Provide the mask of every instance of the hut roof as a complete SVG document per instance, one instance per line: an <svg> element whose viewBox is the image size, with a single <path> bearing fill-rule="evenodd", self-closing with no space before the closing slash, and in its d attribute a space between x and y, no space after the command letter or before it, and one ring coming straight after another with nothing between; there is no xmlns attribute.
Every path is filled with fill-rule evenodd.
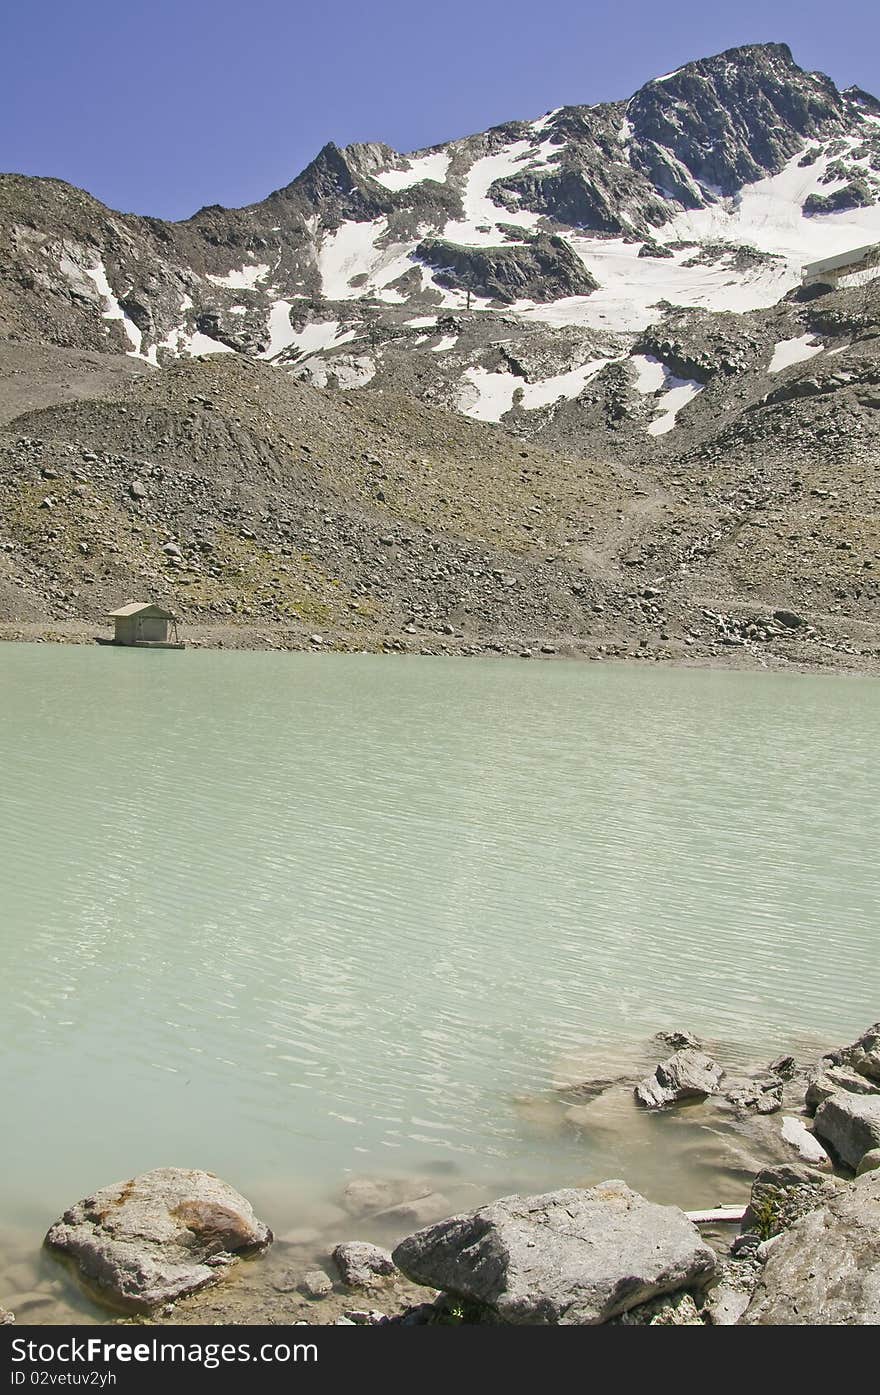
<svg viewBox="0 0 880 1395"><path fill-rule="evenodd" d="M136 615L170 619L175 618L172 612L152 603L131 602L115 610L108 613L108 618L122 618L131 617Z"/></svg>
<svg viewBox="0 0 880 1395"><path fill-rule="evenodd" d="M819 273L840 269L848 265L862 261L871 252L880 251L880 244L874 243L833 255L803 266L803 276L809 277Z"/></svg>

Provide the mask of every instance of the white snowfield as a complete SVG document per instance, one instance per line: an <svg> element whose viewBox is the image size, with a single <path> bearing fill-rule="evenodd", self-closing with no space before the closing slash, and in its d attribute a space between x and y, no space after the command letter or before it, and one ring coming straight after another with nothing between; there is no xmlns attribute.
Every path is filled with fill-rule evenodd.
<svg viewBox="0 0 880 1395"><path fill-rule="evenodd" d="M681 212L654 233L659 244L690 240L695 246L676 250L670 258L639 257L641 242L564 231L564 235L600 286L589 296L564 298L547 304L521 301L505 312L525 321L551 325L573 325L635 335L658 316L658 302L737 313L769 307L800 283L803 263L880 238L880 207L862 208L805 217L802 203L811 193L829 194L846 181L820 182L832 157L820 153L810 165L801 166L798 153L780 173L746 186L733 198L715 197L709 207ZM533 135L473 160L460 189L464 216L438 228L422 227L418 236L435 235L464 246L481 247L509 245L504 229L514 227L529 235L541 227L542 215L517 206L506 208L494 202L489 191L496 180L521 172L551 169L562 148L543 136L549 116L530 124ZM423 288L440 293L440 308L455 309L465 305L465 293L436 286L431 270L412 259L416 242L383 244L388 221L379 219L371 223L346 223L325 237L317 253L326 297L342 300L374 295L392 304L403 298L391 283L414 266L419 266ZM387 171L376 177L388 187L405 188L423 178L444 180L451 161L451 148L410 158L410 169ZM707 241L754 248L775 260L736 271L732 251L705 263L688 266ZM625 156L632 131L624 119L620 136ZM488 309L488 302L473 296L470 310ZM851 150L859 142L856 136L846 138Z"/></svg>
<svg viewBox="0 0 880 1395"><path fill-rule="evenodd" d="M386 246L379 245L387 231L387 221L384 217L370 222L344 222L333 232L325 235L318 251L318 265L322 280L323 295L330 300L351 300L374 294L417 265L409 256L417 244L394 242ZM363 278L363 284L353 285L354 278Z"/></svg>
<svg viewBox="0 0 880 1395"><path fill-rule="evenodd" d="M183 339L182 346L183 350L192 356L221 353L235 352L229 346L197 330L191 335Z"/></svg>
<svg viewBox="0 0 880 1395"><path fill-rule="evenodd" d="M675 429L680 411L702 391L701 383L675 377L664 363L645 355L627 355L627 343L662 315L662 304L738 313L769 308L800 283L804 264L880 241L880 205L806 217L802 205L811 194L829 195L847 180L822 181L842 144L808 141L779 173L745 186L731 199L704 187L707 207L679 212L652 235L673 253L668 257L638 256L644 242L557 228L599 285L591 295L562 297L546 304L524 299L502 309L517 335L526 327L579 327L600 333L591 353L607 354L535 383L473 364L465 369L456 387L459 409L476 420L498 422L516 403L529 412L577 398L608 362L632 362L636 390L652 398L656 411L645 430L655 438ZM415 303L406 327L423 332L415 342L440 356L458 347L459 335L437 330L437 317L446 311L499 309L484 298L438 285L433 270L413 255L421 238L437 237L472 248L512 246L553 225L525 207L515 192L496 204L490 192L496 181L523 173L552 171L563 149L550 138L553 112L524 126L525 136L466 162L466 142L399 157L396 168L379 171L372 178L387 190L400 191L424 182L450 185L461 198L462 216L443 222L427 220L403 233L389 230L389 218L343 222L337 229L322 232L317 216L308 220L324 297L341 305L370 298L388 305L407 305L413 286L431 294L430 311ZM311 320L298 330L290 322L295 303L268 286L269 266L255 262L207 279L216 287L236 292L230 313L243 316L252 306L254 293L268 296L268 345L259 357L272 362L296 354L313 382L360 387L378 371L373 358L346 353L324 360L323 355L357 338L357 330L343 329L340 319ZM85 272L105 302L104 319L121 321L133 355L157 366L159 354L229 353L227 345L187 326L185 312L194 306L189 294L182 299L178 326L144 354L142 333L123 310L101 263ZM804 335L776 344L766 371L775 374L826 350L814 336ZM619 129L619 158L629 161L633 128L624 116ZM749 248L765 256L736 268L737 248ZM85 274L67 258L61 268L74 286ZM880 275L878 266L852 275L854 286ZM844 155L860 145L859 131L843 139ZM865 132L875 134L880 116L862 116Z"/></svg>
<svg viewBox="0 0 880 1395"><path fill-rule="evenodd" d="M260 355L260 359L271 360L277 358L282 352L292 347L304 355L336 347L352 339L356 336L353 330L339 334L339 320L316 321L309 323L301 330L294 330L290 320L292 303L283 299L273 302L269 318L270 343Z"/></svg>
<svg viewBox="0 0 880 1395"><path fill-rule="evenodd" d="M537 144L524 139L510 144L494 154L480 157L473 164L467 174L462 195L464 219L446 222L440 235L445 239L464 246L496 246L505 241L498 224L509 224L530 232L536 230L542 215L524 210L509 210L494 202L489 195L490 186L499 179L522 172L552 168L552 156L560 154L561 148L550 140Z"/></svg>

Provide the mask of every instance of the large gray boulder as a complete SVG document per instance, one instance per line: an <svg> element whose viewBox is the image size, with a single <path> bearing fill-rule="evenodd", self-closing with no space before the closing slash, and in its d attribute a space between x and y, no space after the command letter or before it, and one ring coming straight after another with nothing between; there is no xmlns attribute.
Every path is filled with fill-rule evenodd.
<svg viewBox="0 0 880 1395"><path fill-rule="evenodd" d="M880 1323L880 1172L870 1172L844 1188L826 1205L805 1215L775 1241L740 1325L874 1325Z"/></svg>
<svg viewBox="0 0 880 1395"><path fill-rule="evenodd" d="M645 1078L635 1088L635 1095L638 1102L648 1108L660 1108L687 1098L704 1098L718 1091L724 1072L713 1059L701 1051L685 1048L676 1052L658 1065L653 1075Z"/></svg>
<svg viewBox="0 0 880 1395"><path fill-rule="evenodd" d="M825 1100L816 1113L813 1127L816 1134L828 1143L841 1162L853 1169L857 1168L865 1153L880 1146L880 1096L872 1095L864 1096L842 1091Z"/></svg>
<svg viewBox="0 0 880 1395"><path fill-rule="evenodd" d="M504 1322L525 1324L595 1325L662 1294L706 1287L718 1268L715 1254L680 1210L651 1203L617 1179L587 1189L566 1189L531 1197L515 1195L425 1228L404 1240L393 1252L394 1263L409 1279L489 1308Z"/></svg>
<svg viewBox="0 0 880 1395"><path fill-rule="evenodd" d="M843 1065L833 1065L821 1070L809 1078L805 1094L805 1104L808 1110L813 1112L830 1096L841 1091L865 1095L880 1094L880 1088L860 1073Z"/></svg>
<svg viewBox="0 0 880 1395"><path fill-rule="evenodd" d="M101 1190L74 1205L48 1231L45 1244L72 1257L96 1294L110 1305L146 1312L218 1282L227 1266L235 1262L236 1254L263 1250L272 1242L272 1232L256 1217L249 1203L231 1187L209 1172L162 1167Z"/></svg>

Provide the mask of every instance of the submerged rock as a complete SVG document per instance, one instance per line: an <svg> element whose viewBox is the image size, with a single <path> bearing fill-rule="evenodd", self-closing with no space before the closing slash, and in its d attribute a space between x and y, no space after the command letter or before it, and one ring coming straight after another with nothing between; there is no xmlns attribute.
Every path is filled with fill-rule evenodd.
<svg viewBox="0 0 880 1395"><path fill-rule="evenodd" d="M814 1122L815 1132L830 1145L841 1162L853 1169L857 1168L864 1154L880 1146L880 1096L874 1095L861 1096L842 1091L827 1098L817 1111Z"/></svg>
<svg viewBox="0 0 880 1395"><path fill-rule="evenodd" d="M343 1283L350 1287L370 1287L395 1273L395 1266L391 1254L378 1246L364 1242L349 1242L338 1245L333 1251L332 1258L338 1269Z"/></svg>
<svg viewBox="0 0 880 1395"><path fill-rule="evenodd" d="M354 1179L347 1184L342 1195L342 1206L350 1216L360 1219L386 1211L397 1205L417 1200L431 1194L435 1187L430 1179L418 1177L363 1177Z"/></svg>
<svg viewBox="0 0 880 1395"><path fill-rule="evenodd" d="M322 1270L313 1270L304 1275L298 1285L300 1291L309 1298L319 1300L329 1296L333 1290L333 1283L329 1276Z"/></svg>
<svg viewBox="0 0 880 1395"><path fill-rule="evenodd" d="M453 1209L452 1203L440 1192L431 1192L426 1195L399 1203L375 1214L372 1219L379 1224L397 1229L398 1234L412 1226L421 1227L441 1218L448 1216Z"/></svg>
<svg viewBox="0 0 880 1395"><path fill-rule="evenodd" d="M740 1320L740 1325L872 1325L880 1323L880 1172L871 1172L844 1187L829 1203L800 1218L773 1246L748 1307Z"/></svg>
<svg viewBox="0 0 880 1395"><path fill-rule="evenodd" d="M670 1057L658 1065L653 1075L645 1078L635 1088L636 1100L647 1108L658 1108L689 1098L702 1098L718 1092L724 1072L711 1057L697 1050L686 1048L677 1051Z"/></svg>
<svg viewBox="0 0 880 1395"><path fill-rule="evenodd" d="M672 1051L686 1049L700 1049L702 1045L700 1039L689 1031L676 1029L672 1030L656 1032L654 1040L661 1042Z"/></svg>
<svg viewBox="0 0 880 1395"><path fill-rule="evenodd" d="M602 1323L659 1295L706 1287L716 1272L716 1256L681 1210L653 1204L615 1179L588 1189L565 1189L533 1197L515 1195L429 1227L405 1239L393 1252L394 1263L410 1279L491 1309L502 1321L520 1324L592 1325Z"/></svg>
<svg viewBox="0 0 880 1395"><path fill-rule="evenodd" d="M224 1270L239 1254L264 1250L272 1242L272 1233L255 1215L247 1200L213 1174L197 1170L162 1168L102 1189L74 1205L48 1231L45 1244L70 1256L100 1297L109 1304L146 1312L218 1282Z"/></svg>

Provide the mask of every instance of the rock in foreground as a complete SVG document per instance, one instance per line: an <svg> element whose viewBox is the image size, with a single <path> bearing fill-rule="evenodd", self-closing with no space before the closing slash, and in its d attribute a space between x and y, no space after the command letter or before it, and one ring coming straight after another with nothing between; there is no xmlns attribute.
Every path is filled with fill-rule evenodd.
<svg viewBox="0 0 880 1395"><path fill-rule="evenodd" d="M272 1232L255 1216L249 1202L215 1175L198 1170L159 1168L125 1182L104 1188L73 1206L48 1230L46 1245L70 1255L99 1297L109 1304L146 1312L216 1283L237 1254L263 1250L272 1242Z"/></svg>
<svg viewBox="0 0 880 1395"><path fill-rule="evenodd" d="M653 1075L646 1078L635 1087L635 1095L638 1102L648 1108L659 1108L687 1098L703 1098L718 1091L724 1072L711 1057L697 1050L686 1048L677 1051L669 1058L658 1065Z"/></svg>
<svg viewBox="0 0 880 1395"><path fill-rule="evenodd" d="M750 1304L740 1321L740 1325L874 1325L880 1323L880 1173L873 1171L856 1180L827 1205L805 1215L775 1241Z"/></svg>
<svg viewBox="0 0 880 1395"><path fill-rule="evenodd" d="M513 1196L427 1227L404 1240L393 1252L394 1262L408 1278L494 1310L502 1321L521 1324L596 1325L662 1294L705 1287L716 1273L716 1256L680 1210L651 1203L617 1179L588 1189L565 1189L534 1197Z"/></svg>

